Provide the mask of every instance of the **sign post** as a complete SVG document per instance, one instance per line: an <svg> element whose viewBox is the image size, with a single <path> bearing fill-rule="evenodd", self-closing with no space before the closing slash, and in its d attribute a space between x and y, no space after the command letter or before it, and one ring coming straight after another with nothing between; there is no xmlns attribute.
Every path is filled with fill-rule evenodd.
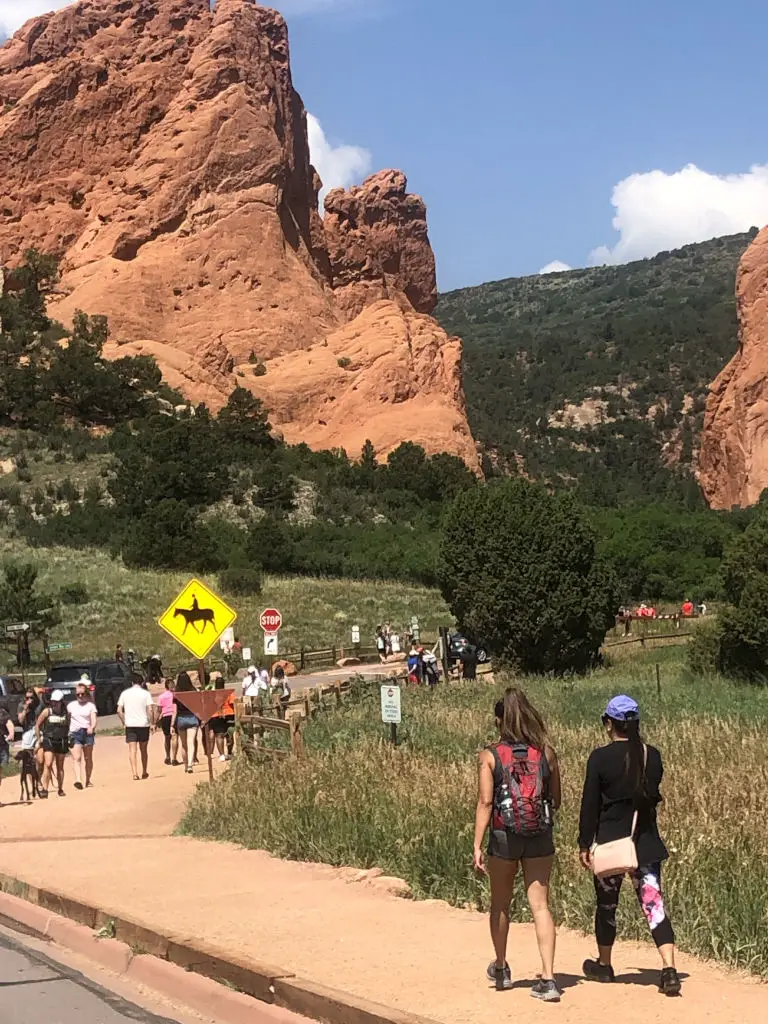
<svg viewBox="0 0 768 1024"><path fill-rule="evenodd" d="M353 625L351 630L352 642L356 655L359 655L360 637L360 629L359 625Z"/></svg>
<svg viewBox="0 0 768 1024"><path fill-rule="evenodd" d="M278 632L282 625L282 616L279 610L275 608L265 608L260 615L260 625L264 632L264 653L266 657L277 658L279 648L278 639Z"/></svg>
<svg viewBox="0 0 768 1024"><path fill-rule="evenodd" d="M198 660L200 689L204 688L206 679L205 658L216 642L235 621L238 614L200 580L192 578L158 620L158 624ZM201 714L207 713L205 720L198 714L204 730L216 707L208 711L206 703L200 703ZM212 756L209 743L206 738L209 779L213 780ZM228 691L211 691L217 695Z"/></svg>
<svg viewBox="0 0 768 1024"><path fill-rule="evenodd" d="M401 722L401 688L396 684L381 685L381 716L384 723L390 725L390 734L392 745L397 747L397 727Z"/></svg>
<svg viewBox="0 0 768 1024"><path fill-rule="evenodd" d="M277 657L279 649L278 636L278 632L264 632L264 654L268 657Z"/></svg>

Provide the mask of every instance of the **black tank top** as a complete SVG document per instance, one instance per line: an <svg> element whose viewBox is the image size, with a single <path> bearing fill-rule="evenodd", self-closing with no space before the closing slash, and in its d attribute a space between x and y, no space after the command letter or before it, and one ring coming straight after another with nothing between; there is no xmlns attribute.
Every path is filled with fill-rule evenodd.
<svg viewBox="0 0 768 1024"><path fill-rule="evenodd" d="M68 722L66 712L61 713L57 713L51 708L47 717L43 725L43 732L46 739L58 741L66 740L68 735Z"/></svg>

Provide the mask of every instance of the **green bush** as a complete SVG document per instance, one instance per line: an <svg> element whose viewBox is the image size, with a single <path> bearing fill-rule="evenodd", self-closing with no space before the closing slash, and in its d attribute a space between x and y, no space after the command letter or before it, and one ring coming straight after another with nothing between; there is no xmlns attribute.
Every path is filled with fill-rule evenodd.
<svg viewBox="0 0 768 1024"><path fill-rule="evenodd" d="M86 585L79 581L64 585L60 590L59 595L62 603L68 605L82 605L88 603L90 597Z"/></svg>
<svg viewBox="0 0 768 1024"><path fill-rule="evenodd" d="M696 676L707 676L720 672L722 667L720 654L721 644L721 624L716 618L700 623L692 637L688 646L687 654L688 666Z"/></svg>
<svg viewBox="0 0 768 1024"><path fill-rule="evenodd" d="M617 606L613 576L596 556L596 536L581 507L568 495L551 495L541 487L519 480L460 493L448 510L442 526L440 571L442 593L460 625L485 642L492 652L526 672L541 673L583 671L596 664L607 629L613 625Z"/></svg>
<svg viewBox="0 0 768 1024"><path fill-rule="evenodd" d="M341 357L337 359L337 364L340 368L344 369L348 368L351 364L351 359L348 357Z"/></svg>
<svg viewBox="0 0 768 1024"><path fill-rule="evenodd" d="M238 596L258 595L262 589L262 577L261 570L256 565L241 565L227 567L219 573L219 584L226 593Z"/></svg>
<svg viewBox="0 0 768 1024"><path fill-rule="evenodd" d="M267 367L263 361L258 361L253 369L253 375L257 377L266 375L267 371Z"/></svg>

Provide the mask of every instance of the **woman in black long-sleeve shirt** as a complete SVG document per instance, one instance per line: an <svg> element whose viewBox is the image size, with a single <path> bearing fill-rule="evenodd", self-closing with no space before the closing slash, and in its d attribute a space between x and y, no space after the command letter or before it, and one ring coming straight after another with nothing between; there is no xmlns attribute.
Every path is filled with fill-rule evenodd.
<svg viewBox="0 0 768 1024"><path fill-rule="evenodd" d="M680 981L675 966L675 937L663 900L661 885L661 864L669 856L658 831L656 809L661 800L660 789L663 773L662 755L656 748L643 743L639 730L639 707L633 699L622 694L610 701L603 716L603 723L610 739L608 744L593 751L588 761L580 814L579 842L581 863L591 871L591 849L594 843L607 843L632 835L634 814L637 818L634 836L639 867L629 875L663 962L659 990L667 995L679 995ZM616 915L623 874L594 878L597 901L595 927L599 958L584 962L584 974L589 981L610 982L615 979L611 959L616 933Z"/></svg>

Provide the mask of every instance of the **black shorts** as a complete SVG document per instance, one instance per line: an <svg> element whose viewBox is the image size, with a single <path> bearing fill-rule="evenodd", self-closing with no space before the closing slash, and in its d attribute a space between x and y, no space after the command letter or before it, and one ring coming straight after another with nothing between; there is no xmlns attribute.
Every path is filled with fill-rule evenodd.
<svg viewBox="0 0 768 1024"><path fill-rule="evenodd" d="M540 834L532 836L522 836L506 831L491 830L488 847L488 856L511 861L516 861L554 856L555 850L552 828L550 828Z"/></svg>
<svg viewBox="0 0 768 1024"><path fill-rule="evenodd" d="M148 727L125 727L125 735L126 743L147 743L149 740L150 728Z"/></svg>
<svg viewBox="0 0 768 1024"><path fill-rule="evenodd" d="M62 739L52 739L44 736L42 745L44 751L60 755L66 755L69 751L69 742L68 738Z"/></svg>
<svg viewBox="0 0 768 1024"><path fill-rule="evenodd" d="M209 726L214 735L225 735L228 731L230 723L226 718L216 717L209 720Z"/></svg>
<svg viewBox="0 0 768 1024"><path fill-rule="evenodd" d="M172 716L168 715L164 716L160 719L160 726L164 736L169 737L171 736Z"/></svg>

